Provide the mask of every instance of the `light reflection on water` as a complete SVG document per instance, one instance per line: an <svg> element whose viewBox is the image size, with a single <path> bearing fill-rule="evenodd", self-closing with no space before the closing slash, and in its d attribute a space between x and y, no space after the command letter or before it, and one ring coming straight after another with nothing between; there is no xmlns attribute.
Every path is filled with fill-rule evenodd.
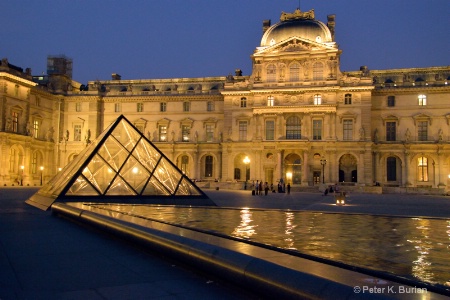
<svg viewBox="0 0 450 300"><path fill-rule="evenodd" d="M167 207L144 205L124 205L91 205L108 211L110 216L118 213L137 216L203 230L210 231L286 249L296 250L302 253L345 263L351 265L389 272L402 276L416 279L434 284L450 286L450 220L417 218L405 218L381 216L290 211L260 210L245 208L239 210L231 209Z"/></svg>

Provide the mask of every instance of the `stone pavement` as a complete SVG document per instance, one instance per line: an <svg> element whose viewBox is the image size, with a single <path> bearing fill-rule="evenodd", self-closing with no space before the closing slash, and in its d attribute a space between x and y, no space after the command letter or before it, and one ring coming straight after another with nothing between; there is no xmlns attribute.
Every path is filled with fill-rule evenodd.
<svg viewBox="0 0 450 300"><path fill-rule="evenodd" d="M342 206L336 206L334 195L330 194L324 196L320 193L295 192L290 194L284 193L269 193L267 196L251 195L251 191L237 190L203 190L218 206L227 207L243 207L269 209L281 209L302 210L326 212L341 213L354 213L399 216L408 216L450 218L450 196L441 196L402 194L349 194L346 198L346 205Z"/></svg>
<svg viewBox="0 0 450 300"><path fill-rule="evenodd" d="M253 297L241 290L189 269L167 258L149 253L106 235L54 216L24 203L23 202L38 189L36 188L0 188L0 300L17 299L162 299L250 299Z"/></svg>
<svg viewBox="0 0 450 300"><path fill-rule="evenodd" d="M23 203L37 188L0 188L0 299L188 299L249 299L255 297L242 290L214 278L191 269L165 257L147 252L102 233L51 215L51 212L45 212ZM219 206L230 207L247 207L271 209L309 210L342 213L359 213L450 218L450 197L417 195L375 195L359 194L349 195L346 206L336 206L332 195L324 196L318 193L297 193L285 194L271 193L267 196L252 196L250 191L204 190Z"/></svg>

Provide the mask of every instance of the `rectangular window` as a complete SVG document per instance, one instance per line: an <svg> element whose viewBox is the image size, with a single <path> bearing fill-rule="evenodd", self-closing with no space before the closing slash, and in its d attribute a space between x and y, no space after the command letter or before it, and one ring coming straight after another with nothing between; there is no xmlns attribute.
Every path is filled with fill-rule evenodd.
<svg viewBox="0 0 450 300"><path fill-rule="evenodd" d="M167 126L161 125L159 127L159 140L160 142L164 142L167 141Z"/></svg>
<svg viewBox="0 0 450 300"><path fill-rule="evenodd" d="M185 142L189 142L190 128L190 126L186 125L182 125L182 141Z"/></svg>
<svg viewBox="0 0 450 300"><path fill-rule="evenodd" d="M396 141L396 122L386 122L386 141Z"/></svg>
<svg viewBox="0 0 450 300"><path fill-rule="evenodd" d="M314 96L314 105L321 105L321 95L317 95L319 94L315 95Z"/></svg>
<svg viewBox="0 0 450 300"><path fill-rule="evenodd" d="M240 107L244 108L247 107L247 100L244 96L242 99L241 97Z"/></svg>
<svg viewBox="0 0 450 300"><path fill-rule="evenodd" d="M274 106L274 97L272 96L268 96L267 101L267 106Z"/></svg>
<svg viewBox="0 0 450 300"><path fill-rule="evenodd" d="M352 95L350 94L345 94L344 99L344 103L345 105L349 105L352 104Z"/></svg>
<svg viewBox="0 0 450 300"><path fill-rule="evenodd" d="M74 125L74 141L81 141L81 125Z"/></svg>
<svg viewBox="0 0 450 300"><path fill-rule="evenodd" d="M274 140L275 125L275 121L271 120L267 121L266 122L266 140Z"/></svg>
<svg viewBox="0 0 450 300"><path fill-rule="evenodd" d="M395 96L388 96L387 101L387 106L390 107L394 107L395 105Z"/></svg>
<svg viewBox="0 0 450 300"><path fill-rule="evenodd" d="M206 140L207 142L211 142L213 141L214 133L214 125L206 125Z"/></svg>
<svg viewBox="0 0 450 300"><path fill-rule="evenodd" d="M12 131L14 132L18 132L19 122L19 113L17 112L12 112Z"/></svg>
<svg viewBox="0 0 450 300"><path fill-rule="evenodd" d="M419 121L418 124L418 140L421 141L427 141L428 139L428 121Z"/></svg>
<svg viewBox="0 0 450 300"><path fill-rule="evenodd" d="M212 101L208 101L207 104L207 111L214 111L214 102Z"/></svg>
<svg viewBox="0 0 450 300"><path fill-rule="evenodd" d="M120 112L121 110L121 103L115 103L114 111L116 112Z"/></svg>
<svg viewBox="0 0 450 300"><path fill-rule="evenodd" d="M142 103L137 103L137 112L143 112L143 108L144 104Z"/></svg>
<svg viewBox="0 0 450 300"><path fill-rule="evenodd" d="M343 120L343 140L350 141L348 140L353 140L353 120Z"/></svg>
<svg viewBox="0 0 450 300"><path fill-rule="evenodd" d="M427 104L427 99L426 95L421 94L421 95L418 96L419 107L420 106L426 106Z"/></svg>
<svg viewBox="0 0 450 300"><path fill-rule="evenodd" d="M32 155L31 168L31 172L32 174L36 174L37 170L37 152L34 152Z"/></svg>
<svg viewBox="0 0 450 300"><path fill-rule="evenodd" d="M313 120L313 140L322 140L322 120Z"/></svg>
<svg viewBox="0 0 450 300"><path fill-rule="evenodd" d="M247 139L247 121L239 121L239 140L242 141L246 141Z"/></svg>
<svg viewBox="0 0 450 300"><path fill-rule="evenodd" d="M418 181L422 181L424 182L428 181L428 167L427 158L425 157L419 157L418 160Z"/></svg>
<svg viewBox="0 0 450 300"><path fill-rule="evenodd" d="M81 112L82 108L82 103L80 102L76 102L75 107L75 111L77 112Z"/></svg>
<svg viewBox="0 0 450 300"><path fill-rule="evenodd" d="M209 155L205 157L205 177L212 177L213 171L213 157Z"/></svg>
<svg viewBox="0 0 450 300"><path fill-rule="evenodd" d="M190 110L190 102L184 102L183 105L183 111L185 112L189 112Z"/></svg>
<svg viewBox="0 0 450 300"><path fill-rule="evenodd" d="M167 108L167 103L163 102L161 102L160 105L160 112L166 112Z"/></svg>
<svg viewBox="0 0 450 300"><path fill-rule="evenodd" d="M33 137L37 139L39 135L39 121L35 120L33 122Z"/></svg>

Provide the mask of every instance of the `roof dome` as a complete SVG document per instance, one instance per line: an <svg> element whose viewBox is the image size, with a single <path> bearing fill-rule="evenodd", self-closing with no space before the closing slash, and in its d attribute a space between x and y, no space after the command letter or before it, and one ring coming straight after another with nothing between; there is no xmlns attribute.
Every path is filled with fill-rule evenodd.
<svg viewBox="0 0 450 300"><path fill-rule="evenodd" d="M312 10L308 12L301 12L297 9L294 13L290 14L283 12L280 19L280 22L267 29L262 38L261 43L261 47L267 47L281 42L295 36L301 38L320 43L332 42L332 36L328 27L323 23L314 19L314 11Z"/></svg>

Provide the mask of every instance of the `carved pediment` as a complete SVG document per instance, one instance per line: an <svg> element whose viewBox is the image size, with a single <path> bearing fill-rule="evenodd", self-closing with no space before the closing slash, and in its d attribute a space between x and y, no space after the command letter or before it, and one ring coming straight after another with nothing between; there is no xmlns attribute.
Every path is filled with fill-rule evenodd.
<svg viewBox="0 0 450 300"><path fill-rule="evenodd" d="M264 54L286 52L310 51L327 50L334 49L336 48L332 45L320 43L295 36L286 40L268 47L263 48L256 52L259 54Z"/></svg>

